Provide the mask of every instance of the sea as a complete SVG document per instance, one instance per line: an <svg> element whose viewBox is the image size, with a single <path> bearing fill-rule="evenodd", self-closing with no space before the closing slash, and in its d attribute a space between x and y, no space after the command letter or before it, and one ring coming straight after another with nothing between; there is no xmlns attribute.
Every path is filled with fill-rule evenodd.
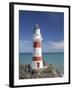
<svg viewBox="0 0 72 90"><path fill-rule="evenodd" d="M49 64L52 64L54 67L55 68L63 75L64 75L64 53L62 52L57 53L59 52L54 53L56 52L52 53L53 52L49 53L42 53L43 60ZM23 64L32 64L32 58L33 54L31 53L19 53L19 62Z"/></svg>

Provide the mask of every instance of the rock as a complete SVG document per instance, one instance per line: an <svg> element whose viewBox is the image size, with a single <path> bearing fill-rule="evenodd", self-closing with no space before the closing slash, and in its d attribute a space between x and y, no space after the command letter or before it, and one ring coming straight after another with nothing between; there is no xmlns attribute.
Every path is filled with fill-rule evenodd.
<svg viewBox="0 0 72 90"><path fill-rule="evenodd" d="M32 69L30 64L20 64L19 67L19 79L27 79L31 78L29 79L34 78L44 78L57 77L61 77L62 76L59 72L59 71L54 68L52 64L46 64L46 66L43 66L45 67L39 70L36 70Z"/></svg>

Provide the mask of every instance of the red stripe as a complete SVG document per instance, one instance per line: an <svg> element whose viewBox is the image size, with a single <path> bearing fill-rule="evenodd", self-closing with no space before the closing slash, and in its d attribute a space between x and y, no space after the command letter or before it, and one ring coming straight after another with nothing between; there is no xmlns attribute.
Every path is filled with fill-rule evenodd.
<svg viewBox="0 0 72 90"><path fill-rule="evenodd" d="M42 59L42 57L33 57L33 61L41 61Z"/></svg>
<svg viewBox="0 0 72 90"><path fill-rule="evenodd" d="M41 47L41 43L39 42L34 42L33 46L34 48Z"/></svg>

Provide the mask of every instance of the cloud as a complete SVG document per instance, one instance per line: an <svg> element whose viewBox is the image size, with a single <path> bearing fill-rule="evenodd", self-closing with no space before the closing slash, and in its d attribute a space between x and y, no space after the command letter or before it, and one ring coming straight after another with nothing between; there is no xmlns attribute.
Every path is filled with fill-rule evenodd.
<svg viewBox="0 0 72 90"><path fill-rule="evenodd" d="M32 41L27 40L25 41L20 41L19 44L19 52L32 52L33 50L33 45Z"/></svg>
<svg viewBox="0 0 72 90"><path fill-rule="evenodd" d="M44 42L46 41L42 42L42 51L45 52L63 52L64 50L64 41L62 40L60 41L56 42L58 41L48 41ZM33 52L33 42L29 40L25 40L27 41L20 41L19 44L19 51L22 52Z"/></svg>
<svg viewBox="0 0 72 90"><path fill-rule="evenodd" d="M42 46L43 48L43 52L63 52L64 48L64 41L63 40L61 41L55 42L57 41L52 41L44 42Z"/></svg>

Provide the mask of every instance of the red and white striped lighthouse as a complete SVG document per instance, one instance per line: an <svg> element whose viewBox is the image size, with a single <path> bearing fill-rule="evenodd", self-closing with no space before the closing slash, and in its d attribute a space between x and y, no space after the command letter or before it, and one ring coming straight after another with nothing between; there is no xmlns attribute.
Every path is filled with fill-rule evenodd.
<svg viewBox="0 0 72 90"><path fill-rule="evenodd" d="M39 24L37 24L34 29L33 43L33 53L32 66L33 69L39 69L43 68L43 64L42 55L42 46L41 48L42 44L41 46L42 39L39 26L37 25Z"/></svg>

